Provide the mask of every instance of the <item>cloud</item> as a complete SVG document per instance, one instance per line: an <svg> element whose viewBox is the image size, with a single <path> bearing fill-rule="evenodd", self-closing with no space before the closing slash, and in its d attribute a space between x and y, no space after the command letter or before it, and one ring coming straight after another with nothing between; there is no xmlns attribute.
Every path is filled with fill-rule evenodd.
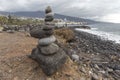
<svg viewBox="0 0 120 80"><path fill-rule="evenodd" d="M79 17L83 17L95 20L111 21L115 22L120 20L120 18L116 18L118 17L117 16L119 17L120 9L120 0L114 0L116 1L112 0L48 0L50 1L46 0L0 0L0 10L5 11L31 11L42 10L42 11L44 10L46 6L51 5L54 11L54 12L67 15Z"/></svg>
<svg viewBox="0 0 120 80"><path fill-rule="evenodd" d="M100 17L100 21L106 21L111 22L120 23L120 12L119 14L113 13L115 14L109 14L105 16L104 15L101 19Z"/></svg>

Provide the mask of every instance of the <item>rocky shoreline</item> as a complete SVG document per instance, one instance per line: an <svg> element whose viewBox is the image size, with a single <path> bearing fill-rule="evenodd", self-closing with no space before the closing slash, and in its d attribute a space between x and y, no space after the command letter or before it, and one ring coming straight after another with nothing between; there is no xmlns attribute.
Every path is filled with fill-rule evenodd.
<svg viewBox="0 0 120 80"><path fill-rule="evenodd" d="M66 46L62 46L60 43L59 47L65 50L65 51L70 57L74 62L66 63L62 70L58 71L54 76L50 77L45 76L42 71L41 68L38 68L38 64L34 61L30 59L27 56L25 56L30 54L32 48L34 48L37 44L37 40L29 36L27 36L22 32L16 32L12 34L6 33L7 32L0 33L1 35L1 50L0 50L2 54L0 62L1 65L0 70L0 79L3 80L16 80L16 78L22 80L22 79L35 80L59 80L119 80L120 78L120 44L117 44L112 41L104 40L103 40L99 37L95 35L80 31L77 31L72 28L71 30L74 32L74 38L73 37L69 37L73 34L69 34L72 32L67 29L61 29L57 31L56 30L56 34L63 35L66 33L67 39L66 37L67 43L67 45ZM10 47L6 46L6 45L10 45L12 41L13 42L14 42ZM4 40L5 41L6 41L8 40L10 41L5 44ZM68 40L71 39L73 38L74 40L70 41ZM22 59L22 57L25 57L25 59ZM41 79L43 78L47 78L49 79ZM15 37L11 39L10 40L11 37ZM24 73L26 75L21 75ZM64 30L64 33L61 32ZM64 39L63 42L64 44ZM8 51L5 50L7 49ZM8 57L10 58L5 58ZM70 61L69 59L68 62ZM12 49L11 47L12 45ZM24 49L25 47L25 51ZM18 65L19 63L19 67ZM70 66L70 70L69 68Z"/></svg>
<svg viewBox="0 0 120 80"><path fill-rule="evenodd" d="M83 66L83 68L80 68L81 71L87 75L88 74L90 74L92 80L119 80L120 78L120 44L116 44L116 43L112 41L106 40L101 39L101 37L95 35L80 31L75 31L77 30L71 29L74 30L75 34L75 41L70 43L69 44L69 51L71 52L68 52L70 56L73 60L76 60L79 64L79 66L83 65L83 64L89 68L89 71L86 71Z"/></svg>

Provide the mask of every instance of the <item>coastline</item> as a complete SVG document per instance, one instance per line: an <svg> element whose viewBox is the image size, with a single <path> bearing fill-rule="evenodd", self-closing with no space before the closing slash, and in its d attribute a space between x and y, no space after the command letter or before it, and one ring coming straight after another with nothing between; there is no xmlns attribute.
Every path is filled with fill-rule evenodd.
<svg viewBox="0 0 120 80"><path fill-rule="evenodd" d="M75 33L74 40L73 40L67 43L67 46L62 46L62 48L66 50L67 53L70 57L71 58L69 63L66 63L65 67L53 76L56 76L54 77L50 77L51 80L57 80L55 79L62 80L71 78L71 80L75 79L76 80L80 80L78 79L85 80L119 80L120 78L120 44L114 43L114 41L104 40L103 40L98 36L86 32L78 31L74 30L74 28L69 28ZM38 64L33 61L26 56L29 55L32 49L32 48L36 46L38 40L33 38L28 35L28 32L24 33L25 32L16 32L12 34L11 33L3 32L2 32L0 36L1 36L1 50L0 52L3 54L0 54L1 59L0 61L1 65L0 69L1 71L0 73L2 74L1 79L11 78L9 79L12 80L13 80L14 76L16 78L17 75L18 79L19 77L23 79L25 78L25 76L30 80L36 79L34 80L36 80L40 78L49 78L43 74L41 70L42 69L38 67ZM4 76L4 74L9 75L8 77ZM31 74L33 74L33 76L31 77L29 77L30 75ZM16 73L16 77L12 74ZM19 62L19 67L13 65L18 65ZM36 71L39 74L37 75L36 76ZM67 34L68 37L71 34ZM37 66L37 68L34 72L34 70ZM58 77L62 75L62 78ZM11 37L15 37L11 39L10 40ZM13 68L9 67L10 66L14 67ZM27 75L22 75L24 73ZM66 30L68 31L68 27ZM28 73L30 70L30 74ZM70 68L70 69L67 68L71 67ZM9 42L4 42L7 41ZM11 46L6 46L9 45ZM7 71L9 72L4 72ZM20 70L20 74L19 72Z"/></svg>
<svg viewBox="0 0 120 80"><path fill-rule="evenodd" d="M87 29L83 29L77 28L75 30L86 32L91 34L99 36L103 39L106 40L110 40L115 42L116 43L120 43L120 35L113 32L108 32L102 31L96 28Z"/></svg>
<svg viewBox="0 0 120 80"><path fill-rule="evenodd" d="M99 77L102 76L103 79L116 80L118 80L120 77L120 44L118 44L113 41L101 39L101 37L97 36L96 35L81 31L76 31L75 29L71 29L75 32L75 41L69 44L70 48L71 48L70 51L72 51L71 54L68 54L72 57L71 55L75 54L79 56L79 61L76 61L81 64L79 66L83 64L87 64L89 67L93 76L91 77L95 78L95 75ZM88 61L89 63L89 64L87 63ZM97 80L96 78L95 80Z"/></svg>

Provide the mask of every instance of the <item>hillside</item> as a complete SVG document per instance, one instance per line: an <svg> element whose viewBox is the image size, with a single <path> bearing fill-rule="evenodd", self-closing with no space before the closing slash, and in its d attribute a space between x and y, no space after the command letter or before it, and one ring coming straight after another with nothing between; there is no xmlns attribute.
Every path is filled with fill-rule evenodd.
<svg viewBox="0 0 120 80"><path fill-rule="evenodd" d="M15 16L19 16L22 17L20 16L27 17L34 17L32 18L36 17L40 18L44 18L44 12L42 11L26 11L12 12L8 12L0 11L0 14L4 15L8 15L11 14ZM86 22L90 24L98 22L96 21L91 20L87 19L86 19L75 17L63 15L55 13L55 18L59 19L63 19L63 21L66 17L67 20L78 22Z"/></svg>

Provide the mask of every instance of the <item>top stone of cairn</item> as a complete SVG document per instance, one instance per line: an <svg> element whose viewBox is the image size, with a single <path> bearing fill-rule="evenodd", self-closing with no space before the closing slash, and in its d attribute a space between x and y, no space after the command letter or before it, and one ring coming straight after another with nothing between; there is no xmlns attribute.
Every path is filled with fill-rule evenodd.
<svg viewBox="0 0 120 80"><path fill-rule="evenodd" d="M45 12L46 14L52 12L52 10L50 6L48 6L45 10Z"/></svg>

